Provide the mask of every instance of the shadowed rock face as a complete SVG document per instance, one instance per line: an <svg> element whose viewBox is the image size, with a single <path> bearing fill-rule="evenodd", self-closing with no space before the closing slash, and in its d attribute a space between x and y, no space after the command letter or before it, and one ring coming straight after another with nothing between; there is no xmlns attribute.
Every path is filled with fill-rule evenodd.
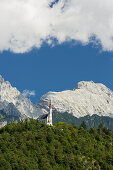
<svg viewBox="0 0 113 170"><path fill-rule="evenodd" d="M16 88L11 86L11 85L8 81L4 81L4 80L1 75L0 78L0 110L4 111L7 115L11 115L21 117L21 118L24 117L28 117L33 118L31 117L37 118L39 116L39 112L37 108L32 104L30 100L24 97Z"/></svg>
<svg viewBox="0 0 113 170"><path fill-rule="evenodd" d="M77 86L73 89L75 90L68 90L60 92L49 92L41 97L40 101L36 104L37 108L43 112L43 113L47 113L49 108L49 103L51 99L52 103L52 108L62 113L67 112L72 114L76 117L82 117L86 115L91 115L96 114L100 116L106 116L113 117L113 92L105 86L104 85L99 83L95 83L92 81L86 82L88 81L82 81L77 84Z"/></svg>

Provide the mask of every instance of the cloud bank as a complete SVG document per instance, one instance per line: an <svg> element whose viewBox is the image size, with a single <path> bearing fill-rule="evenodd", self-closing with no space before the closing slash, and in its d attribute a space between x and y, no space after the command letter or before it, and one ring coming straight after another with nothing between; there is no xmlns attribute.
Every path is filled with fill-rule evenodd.
<svg viewBox="0 0 113 170"><path fill-rule="evenodd" d="M26 52L30 50L34 47L40 48L44 41L50 45L54 45L54 39L56 39L58 44L69 41L81 42L84 46L92 41L95 43L100 43L103 50L108 51L113 51L113 0L57 0L57 2L52 0L1 0L0 3L0 51L6 50L10 50L16 53L22 53Z"/></svg>
<svg viewBox="0 0 113 170"><path fill-rule="evenodd" d="M21 93L26 97L36 96L35 95L35 91L25 90Z"/></svg>

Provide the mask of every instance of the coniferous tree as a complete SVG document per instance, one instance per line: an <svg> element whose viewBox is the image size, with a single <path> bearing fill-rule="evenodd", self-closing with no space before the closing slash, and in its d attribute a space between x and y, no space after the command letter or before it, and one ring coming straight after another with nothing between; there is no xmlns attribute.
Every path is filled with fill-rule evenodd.
<svg viewBox="0 0 113 170"><path fill-rule="evenodd" d="M82 126L85 130L87 127L85 121L83 121L80 126L80 129Z"/></svg>

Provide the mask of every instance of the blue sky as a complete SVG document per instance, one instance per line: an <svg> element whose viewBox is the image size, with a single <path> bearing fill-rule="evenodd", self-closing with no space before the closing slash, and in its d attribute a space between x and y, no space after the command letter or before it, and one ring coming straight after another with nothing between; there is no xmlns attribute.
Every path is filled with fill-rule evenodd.
<svg viewBox="0 0 113 170"><path fill-rule="evenodd" d="M72 89L76 86L77 82L82 81L88 81L92 80L97 83L103 83L112 90L113 90L113 53L111 52L101 52L100 48L96 48L91 44L86 46L78 45L74 45L71 43L64 43L64 44L53 47L52 48L47 45L43 45L40 49L34 49L27 53L21 54L17 54L7 51L0 54L0 74L14 86L21 92L26 89L31 91L34 90L36 94L35 96L30 98L33 103L36 103L42 95L49 91L58 91Z"/></svg>

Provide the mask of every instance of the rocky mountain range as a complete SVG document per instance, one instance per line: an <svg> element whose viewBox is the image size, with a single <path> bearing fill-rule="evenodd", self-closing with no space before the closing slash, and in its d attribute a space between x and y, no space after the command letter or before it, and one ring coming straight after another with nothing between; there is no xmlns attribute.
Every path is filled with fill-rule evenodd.
<svg viewBox="0 0 113 170"><path fill-rule="evenodd" d="M4 81L4 80L0 74L0 115L2 122L0 123L4 124L4 122L7 122L6 116L7 117L9 121L9 118L16 117L17 120L22 120L26 118L26 117L33 118L31 117L36 118L41 114L37 107L29 100L30 99L24 97L16 88L11 86L11 85L8 81ZM4 116L5 113L5 118Z"/></svg>
<svg viewBox="0 0 113 170"><path fill-rule="evenodd" d="M72 90L67 90L59 92L49 92L41 97L41 98L37 104L34 104L14 87L12 87L10 83L8 81L4 81L4 80L1 75L0 78L0 126L3 126L8 123L15 121L23 120L27 117L36 119L40 116L39 115L48 113L50 100L51 100L52 104L52 109L57 111L57 112L62 114L65 113L71 114L75 117L78 118L83 117L88 115L90 116L94 115L103 116L107 116L111 118L113 118L113 92L104 85L99 83L95 83L92 81L82 81L78 83L76 87Z"/></svg>
<svg viewBox="0 0 113 170"><path fill-rule="evenodd" d="M40 101L36 104L37 108L43 113L47 113L49 108L48 108L50 100L52 101L52 107L55 111L56 110L61 113L67 112L78 118L81 117L88 115L92 116L94 114L101 116L106 116L113 117L113 92L104 85L99 83L95 83L92 81L82 81L77 84L77 85L73 90L69 90L58 92L49 92L41 97Z"/></svg>

